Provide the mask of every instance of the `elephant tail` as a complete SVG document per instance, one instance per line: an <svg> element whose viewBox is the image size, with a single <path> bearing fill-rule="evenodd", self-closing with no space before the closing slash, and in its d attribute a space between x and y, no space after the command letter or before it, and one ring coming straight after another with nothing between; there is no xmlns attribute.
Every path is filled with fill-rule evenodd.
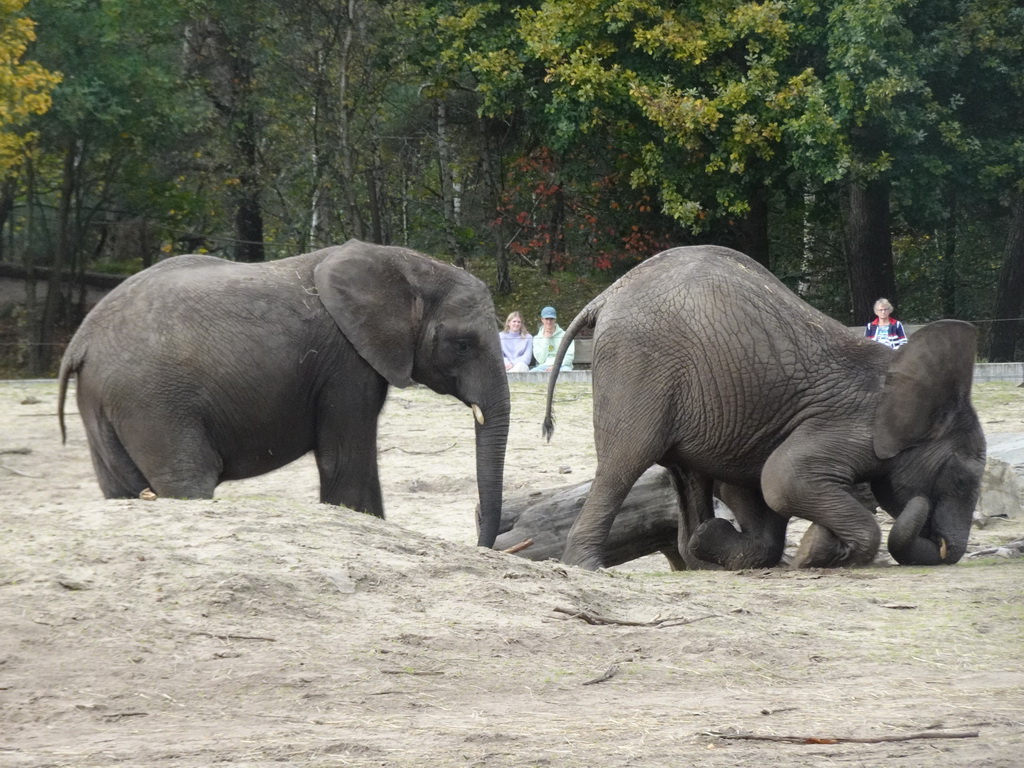
<svg viewBox="0 0 1024 768"><path fill-rule="evenodd" d="M557 351L548 382L545 417L543 422L542 434L549 443L554 430L554 421L552 409L553 395L561 365L569 345L581 330L593 327L596 323L600 310L604 303L606 295L602 293L590 302L574 319L567 328Z"/></svg>
<svg viewBox="0 0 1024 768"><path fill-rule="evenodd" d="M69 378L80 370L84 361L84 351L79 349L73 338L61 361L58 378L59 382L58 401L57 406L59 423L62 439L62 444L66 444L66 428L64 416L64 408Z"/></svg>

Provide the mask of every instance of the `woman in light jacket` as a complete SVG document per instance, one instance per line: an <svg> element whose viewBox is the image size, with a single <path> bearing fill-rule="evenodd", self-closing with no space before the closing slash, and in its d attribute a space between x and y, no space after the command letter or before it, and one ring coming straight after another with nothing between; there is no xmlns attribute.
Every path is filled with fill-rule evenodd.
<svg viewBox="0 0 1024 768"><path fill-rule="evenodd" d="M521 314L517 311L513 311L507 317L503 331L499 333L506 372L525 372L529 370L533 350L532 341L533 337L526 331Z"/></svg>
<svg viewBox="0 0 1024 768"><path fill-rule="evenodd" d="M541 311L541 327L533 340L533 355L536 365L530 370L546 372L552 369L557 351L565 332L556 322L557 316L554 307L548 306ZM571 342L568 347L559 370L564 371L572 371L575 346L575 342Z"/></svg>

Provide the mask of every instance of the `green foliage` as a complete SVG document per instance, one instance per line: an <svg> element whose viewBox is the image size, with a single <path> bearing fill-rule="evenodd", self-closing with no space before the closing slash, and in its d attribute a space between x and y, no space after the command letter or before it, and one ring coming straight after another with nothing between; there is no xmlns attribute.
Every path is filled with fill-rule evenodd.
<svg viewBox="0 0 1024 768"><path fill-rule="evenodd" d="M105 0L100 3L35 1L32 8L45 32L34 47L39 61L64 76L53 94L53 108L33 123L40 136L41 153L36 166L36 186L26 190L28 206L55 209L61 205L54 190L60 188L65 156L75 156L72 196L80 207L73 217L79 229L73 237L84 257L108 241L109 226L118 219L145 216L168 236L176 223L192 217L193 211L183 211L184 200L179 193L181 158L191 158L197 132L194 128L208 118L176 65L180 51L180 10L173 0L138 3L131 0Z"/></svg>
<svg viewBox="0 0 1024 768"><path fill-rule="evenodd" d="M548 276L528 265L520 262L513 265L512 269L515 288L510 294L494 296L495 310L499 321L503 323L506 316L513 311L519 311L523 316L528 330L533 334L540 325L539 314L543 306L554 305L559 315L558 322L564 328L597 295L612 283L618 277L610 273L596 273L581 275L570 272L556 272ZM471 270L481 279L492 285L495 278L494 263L483 261L471 266Z"/></svg>
<svg viewBox="0 0 1024 768"><path fill-rule="evenodd" d="M543 147L509 163L499 215L501 221L507 221L506 230L512 233L508 243L509 252L534 265L545 264L547 273L567 270L581 274L609 271L619 275L643 259L672 245L673 224L655 210L650 192L640 189L623 194L623 172L616 167L615 155L609 146L606 156L613 161L602 164L607 175L596 177L594 163L583 163L593 157L581 158L569 155L556 160L548 148Z"/></svg>
<svg viewBox="0 0 1024 768"><path fill-rule="evenodd" d="M747 213L752 188L776 184L789 168L787 157L797 153L797 167L824 183L843 174L843 144L825 102L822 84L812 70L795 62L792 48L800 17L791 6L779 2L749 3L712 0L684 5L643 0L608 0L580 5L566 0L521 13L524 39L546 68L548 80L556 84L547 111L556 116L556 135L564 142L604 127L635 161L629 177L632 185L656 187L663 212L694 232L708 229L712 222Z"/></svg>
<svg viewBox="0 0 1024 768"><path fill-rule="evenodd" d="M60 76L47 70L34 61L23 59L28 47L35 39L35 23L21 14L26 0L6 0L0 4L0 49L5 53L0 59L0 180L7 178L24 164L38 134L23 130L33 116L44 114L50 107L52 90L60 80Z"/></svg>
<svg viewBox="0 0 1024 768"><path fill-rule="evenodd" d="M774 272L809 302L850 325L865 320L852 314L843 205L845 183L882 178L891 188L891 223L900 319L918 322L942 316L990 317L1007 232L1006 207L1024 183L1024 10L1016 0L763 0L693 0L388 0L382 2L190 0L34 0L27 10L38 23L36 42L18 0L0 6L0 39L13 54L0 73L0 172L15 155L22 161L0 190L0 258L45 265L60 244L62 214L72 258L62 268L131 271L165 254L192 250L232 255L242 197L256 201L267 258L285 256L357 237L410 246L467 265L494 286L507 265L512 291L496 298L503 315L515 307L532 320L540 307L554 302L566 321L595 294L638 261L666 247L707 241L744 249L766 199L768 253Z"/></svg>

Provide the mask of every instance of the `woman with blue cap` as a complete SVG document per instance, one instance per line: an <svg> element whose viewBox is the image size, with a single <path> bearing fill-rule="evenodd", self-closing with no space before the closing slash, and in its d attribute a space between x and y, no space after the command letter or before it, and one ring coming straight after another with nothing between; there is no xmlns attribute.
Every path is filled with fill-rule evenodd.
<svg viewBox="0 0 1024 768"><path fill-rule="evenodd" d="M541 312L541 326L533 339L533 356L537 364L530 370L545 372L552 370L557 351L565 332L557 323L557 314L555 308L551 306L545 306ZM559 371L571 371L574 355L575 343L571 342L568 346L560 367Z"/></svg>

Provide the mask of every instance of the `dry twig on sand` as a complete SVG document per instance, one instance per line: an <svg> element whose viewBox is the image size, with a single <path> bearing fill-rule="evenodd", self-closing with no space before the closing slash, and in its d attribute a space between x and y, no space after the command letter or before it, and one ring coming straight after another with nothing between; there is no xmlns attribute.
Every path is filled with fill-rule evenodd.
<svg viewBox="0 0 1024 768"><path fill-rule="evenodd" d="M724 739L741 740L752 740L791 743L806 744L872 743L896 742L925 739L953 739L976 738L980 735L978 731L949 732L939 731L927 731L896 735L869 737L826 737L771 735L747 733L743 732L730 733L720 732L708 732L707 735L713 736Z"/></svg>
<svg viewBox="0 0 1024 768"><path fill-rule="evenodd" d="M276 638L260 636L224 633L216 633L205 631L197 631L190 632L191 635L202 636L225 641L233 640L248 641L277 642Z"/></svg>
<svg viewBox="0 0 1024 768"><path fill-rule="evenodd" d="M565 615L570 618L578 618L592 625L612 625L646 627L655 627L678 626L694 623L705 619L717 617L716 613L689 619L682 617L672 617L647 621L636 621L612 619L587 611L555 607L554 611Z"/></svg>
<svg viewBox="0 0 1024 768"><path fill-rule="evenodd" d="M515 554L528 548L534 544L532 537L525 540L511 547L501 550L503 553L510 554Z"/></svg>
<svg viewBox="0 0 1024 768"><path fill-rule="evenodd" d="M583 682L582 685L591 685L607 681L613 678L619 672L619 667L617 664L613 664L601 675L595 678Z"/></svg>
<svg viewBox="0 0 1024 768"><path fill-rule="evenodd" d="M1024 555L1024 539L1020 539L1000 546L983 549L965 555L965 558L972 558L993 555L1003 557L1014 557Z"/></svg>
<svg viewBox="0 0 1024 768"><path fill-rule="evenodd" d="M393 450L397 450L408 455L437 455L448 451L457 446L457 443L452 443L451 445L437 450L425 451L417 451L409 450L396 446L391 446L380 450L379 453L384 453Z"/></svg>
<svg viewBox="0 0 1024 768"><path fill-rule="evenodd" d="M0 469L3 469L15 475L28 478L40 479L42 477L41 475L33 474L18 470L5 464L0 464Z"/></svg>

